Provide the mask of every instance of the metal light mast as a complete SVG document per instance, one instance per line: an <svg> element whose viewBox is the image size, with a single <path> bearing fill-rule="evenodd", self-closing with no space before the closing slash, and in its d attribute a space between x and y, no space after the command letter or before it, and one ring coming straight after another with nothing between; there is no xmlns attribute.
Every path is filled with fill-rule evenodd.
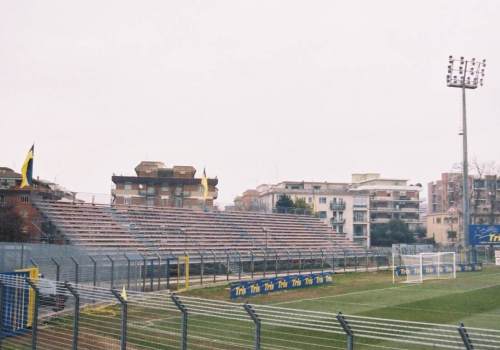
<svg viewBox="0 0 500 350"><path fill-rule="evenodd" d="M469 208L468 173L467 133L466 108L466 89L475 89L479 86L483 86L483 80L486 64L486 60L479 61L474 58L467 60L463 57L456 59L450 55L449 58L448 72L446 81L448 87L460 88L462 91L462 125L463 153L463 162L462 166L463 180L463 224L464 242L465 246L469 246L469 221L470 217Z"/></svg>

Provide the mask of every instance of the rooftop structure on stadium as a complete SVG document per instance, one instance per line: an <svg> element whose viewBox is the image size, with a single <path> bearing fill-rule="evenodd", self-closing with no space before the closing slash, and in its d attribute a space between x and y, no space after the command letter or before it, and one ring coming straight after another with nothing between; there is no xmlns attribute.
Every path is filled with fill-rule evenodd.
<svg viewBox="0 0 500 350"><path fill-rule="evenodd" d="M205 199L203 195L203 189L201 183L202 178L196 178L196 169L192 166L174 166L170 168L166 166L163 162L155 161L142 161L135 168L136 176L122 176L112 175L112 181L115 187L111 192L114 204L137 205L142 205L162 207L180 207L200 209L213 207L214 201L217 197L218 191L217 187L218 182L218 178L210 178L207 180L208 184L208 197Z"/></svg>

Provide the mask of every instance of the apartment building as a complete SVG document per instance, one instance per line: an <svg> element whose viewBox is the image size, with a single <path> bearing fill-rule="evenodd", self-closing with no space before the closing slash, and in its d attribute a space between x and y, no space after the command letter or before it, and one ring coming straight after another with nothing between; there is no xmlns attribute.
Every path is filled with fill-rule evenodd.
<svg viewBox="0 0 500 350"><path fill-rule="evenodd" d="M463 225L463 182L461 173L442 173L440 179L428 184L428 197L427 234L429 238L434 238L437 243L444 244L464 244ZM470 220L470 224L500 224L500 176L496 175L486 175L481 177L475 176L470 176L468 183L470 196L469 200Z"/></svg>
<svg viewBox="0 0 500 350"><path fill-rule="evenodd" d="M332 228L333 233L344 235L351 240L365 244L369 246L369 231L368 210L369 203L367 194L361 191L351 192L349 188L350 184L346 183L291 181L285 181L272 185L264 185L258 186L256 190L259 194L259 205L261 210L269 212L276 211L283 212L282 208L277 208L277 202L282 195L287 195L294 201L301 199L305 201L309 209L298 209L292 212L299 214L316 215Z"/></svg>
<svg viewBox="0 0 500 350"><path fill-rule="evenodd" d="M420 222L420 212L419 208L420 204L419 194L421 190L421 185L409 185L408 180L402 179L398 179L382 178L380 174L376 173L365 173L361 174L352 174L351 191L360 191L369 195L369 214L370 226L373 230L377 225L388 223L390 220L397 219L406 223L411 231L416 230Z"/></svg>
<svg viewBox="0 0 500 350"><path fill-rule="evenodd" d="M153 161L143 161L135 167L136 176L112 176L112 181L115 187L111 192L113 204L156 206L180 207L200 209L213 207L214 201L217 197L218 191L217 187L218 182L218 178L210 178L207 180L208 184L208 198L204 199L201 178L195 178L196 170L193 166L174 166L168 169L163 162Z"/></svg>
<svg viewBox="0 0 500 350"><path fill-rule="evenodd" d="M261 211L261 205L259 197L259 192L256 190L246 190L241 196L237 196L234 200L234 206L225 210L249 211Z"/></svg>
<svg viewBox="0 0 500 350"><path fill-rule="evenodd" d="M487 175L481 178L474 178L473 182L470 208L471 216L471 224L485 224L489 225L500 224L500 175Z"/></svg>
<svg viewBox="0 0 500 350"><path fill-rule="evenodd" d="M259 201L258 210L270 212L274 211L283 212L281 208L277 208L277 202L282 195L287 195L294 201L302 198L308 205L309 209L292 209L294 214L316 215L332 228L332 233L343 234L350 239L370 246L370 232L377 225L387 223L392 219L399 219L406 223L410 230L415 230L421 223L421 217L419 193L421 189L421 185L409 185L408 180L383 178L377 173L364 173L362 174L352 174L352 181L348 183L326 182L285 181L274 185L268 184L259 185L256 189ZM235 198L235 208L238 209L238 203L242 202L244 195ZM256 192L250 192L255 203ZM246 210L242 205L239 210Z"/></svg>

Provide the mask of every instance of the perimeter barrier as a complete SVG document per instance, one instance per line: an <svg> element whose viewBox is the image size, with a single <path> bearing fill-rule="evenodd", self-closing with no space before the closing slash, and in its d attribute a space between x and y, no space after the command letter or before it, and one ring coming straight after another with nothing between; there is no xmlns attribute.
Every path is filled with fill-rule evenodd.
<svg viewBox="0 0 500 350"><path fill-rule="evenodd" d="M56 281L42 278L36 281L24 276L0 274L0 331L0 349L133 349L319 349L500 349L500 330L468 327L462 323L454 325L419 322L287 308L268 305L229 302L175 294L165 290L146 293L128 290L124 287L106 288ZM16 301L5 297L5 292L8 288L20 291L19 295L34 295L33 319L30 326L15 317L6 321L12 315L8 311L16 307ZM16 333L9 329L13 324L17 326Z"/></svg>

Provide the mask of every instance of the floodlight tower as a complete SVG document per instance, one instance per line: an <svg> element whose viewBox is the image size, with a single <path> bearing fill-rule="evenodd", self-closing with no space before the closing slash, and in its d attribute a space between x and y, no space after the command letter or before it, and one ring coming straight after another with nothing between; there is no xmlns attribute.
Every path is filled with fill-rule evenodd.
<svg viewBox="0 0 500 350"><path fill-rule="evenodd" d="M483 84L484 73L486 65L486 60L479 61L474 58L467 60L463 57L457 59L450 55L449 58L448 72L446 81L448 87L460 88L462 91L462 129L463 149L463 162L462 166L463 180L463 222L464 242L465 246L469 245L469 225L470 213L469 215L468 166L467 139L466 106L466 89L475 89Z"/></svg>

